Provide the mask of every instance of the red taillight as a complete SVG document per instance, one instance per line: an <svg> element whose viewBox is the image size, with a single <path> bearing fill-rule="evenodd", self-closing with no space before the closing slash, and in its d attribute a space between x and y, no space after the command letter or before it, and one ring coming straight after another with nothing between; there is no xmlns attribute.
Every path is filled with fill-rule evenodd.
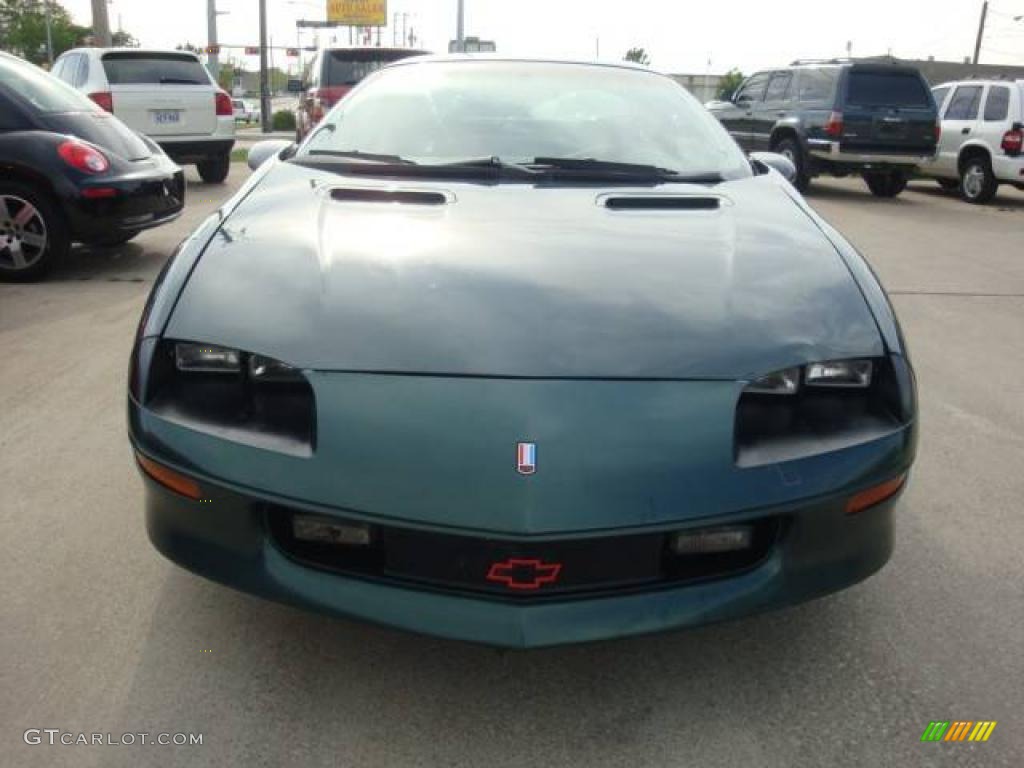
<svg viewBox="0 0 1024 768"><path fill-rule="evenodd" d="M65 163L74 168L85 173L96 174L103 173L109 169L110 165L106 156L97 149L83 142L75 140L68 140L58 146L58 153Z"/></svg>
<svg viewBox="0 0 1024 768"><path fill-rule="evenodd" d="M1019 127L1015 127L1003 134L1001 145L1002 150L1007 154L1013 156L1020 154L1024 145L1024 131Z"/></svg>
<svg viewBox="0 0 1024 768"><path fill-rule="evenodd" d="M112 114L114 110L113 103L113 96L111 92L97 92L89 94L89 98L92 100L104 110Z"/></svg>
<svg viewBox="0 0 1024 768"><path fill-rule="evenodd" d="M941 140L941 122L937 120L934 127L934 134L936 142L937 143Z"/></svg>
<svg viewBox="0 0 1024 768"><path fill-rule="evenodd" d="M843 115L841 112L833 111L830 114L824 128L826 135L837 138L841 137L843 130Z"/></svg>
<svg viewBox="0 0 1024 768"><path fill-rule="evenodd" d="M202 496L201 488L195 480L179 473L136 452L136 459L142 471L158 483L184 496L194 500L200 500Z"/></svg>
<svg viewBox="0 0 1024 768"><path fill-rule="evenodd" d="M225 91L217 91L215 98L216 110L216 114L218 117L223 116L233 116L234 112L230 96Z"/></svg>

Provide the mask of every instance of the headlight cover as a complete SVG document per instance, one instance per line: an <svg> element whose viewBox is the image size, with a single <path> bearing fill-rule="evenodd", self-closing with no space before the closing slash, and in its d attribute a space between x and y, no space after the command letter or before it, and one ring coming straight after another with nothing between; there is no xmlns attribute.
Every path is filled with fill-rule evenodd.
<svg viewBox="0 0 1024 768"><path fill-rule="evenodd" d="M787 368L767 374L752 381L744 388L745 392L757 394L786 395L795 395L800 391L801 385L808 387L826 387L863 389L870 386L874 367L872 359L850 359L810 363L805 366Z"/></svg>

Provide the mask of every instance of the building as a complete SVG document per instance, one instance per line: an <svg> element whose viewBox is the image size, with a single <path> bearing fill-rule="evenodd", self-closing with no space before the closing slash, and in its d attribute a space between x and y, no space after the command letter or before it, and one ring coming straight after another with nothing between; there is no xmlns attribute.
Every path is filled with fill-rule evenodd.
<svg viewBox="0 0 1024 768"><path fill-rule="evenodd" d="M940 61L930 58L925 60L913 59L902 59L890 56L856 57L853 61L903 64L916 67L932 86L945 82L969 79L1004 79L1009 80L1024 79L1024 66L981 64L972 64L968 59L962 62Z"/></svg>
<svg viewBox="0 0 1024 768"><path fill-rule="evenodd" d="M708 74L673 74L669 76L689 91L701 104L717 99L719 89L723 76Z"/></svg>

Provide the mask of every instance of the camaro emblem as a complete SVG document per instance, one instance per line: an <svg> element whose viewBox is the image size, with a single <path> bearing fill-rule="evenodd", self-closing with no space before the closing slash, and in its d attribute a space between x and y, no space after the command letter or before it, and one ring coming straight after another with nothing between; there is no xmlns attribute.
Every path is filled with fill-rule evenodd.
<svg viewBox="0 0 1024 768"><path fill-rule="evenodd" d="M536 590L546 584L554 583L559 577L562 567L561 563L546 563L537 559L510 558L504 561L492 563L486 576L487 580L503 584L509 589L524 590Z"/></svg>
<svg viewBox="0 0 1024 768"><path fill-rule="evenodd" d="M534 443L522 442L517 443L517 470L521 475L530 475L536 472L536 446Z"/></svg>

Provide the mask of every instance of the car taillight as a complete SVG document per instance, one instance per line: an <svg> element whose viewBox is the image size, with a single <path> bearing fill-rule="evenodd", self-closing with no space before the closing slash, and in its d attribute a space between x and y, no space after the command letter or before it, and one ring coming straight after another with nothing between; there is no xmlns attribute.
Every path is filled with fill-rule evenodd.
<svg viewBox="0 0 1024 768"><path fill-rule="evenodd" d="M323 119L324 115L331 105L325 91L321 89L317 89L312 92L312 119L315 124Z"/></svg>
<svg viewBox="0 0 1024 768"><path fill-rule="evenodd" d="M937 143L941 140L941 121L937 120L934 127L934 134L936 142Z"/></svg>
<svg viewBox="0 0 1024 768"><path fill-rule="evenodd" d="M110 165L106 156L96 148L76 140L68 140L58 146L58 153L65 163L74 168L85 173L96 174L103 173L109 169Z"/></svg>
<svg viewBox="0 0 1024 768"><path fill-rule="evenodd" d="M88 97L104 110L112 114L114 110L113 103L113 96L111 92L95 92L88 95Z"/></svg>
<svg viewBox="0 0 1024 768"><path fill-rule="evenodd" d="M234 111L230 96L225 91L217 91L215 95L216 113L217 117L226 116L233 117Z"/></svg>
<svg viewBox="0 0 1024 768"><path fill-rule="evenodd" d="M843 115L841 112L833 111L830 114L824 128L826 135L838 138L842 135L843 129Z"/></svg>
<svg viewBox="0 0 1024 768"><path fill-rule="evenodd" d="M1003 135L1001 145L1002 150L1008 155L1015 156L1020 154L1024 145L1024 129L1018 124Z"/></svg>

